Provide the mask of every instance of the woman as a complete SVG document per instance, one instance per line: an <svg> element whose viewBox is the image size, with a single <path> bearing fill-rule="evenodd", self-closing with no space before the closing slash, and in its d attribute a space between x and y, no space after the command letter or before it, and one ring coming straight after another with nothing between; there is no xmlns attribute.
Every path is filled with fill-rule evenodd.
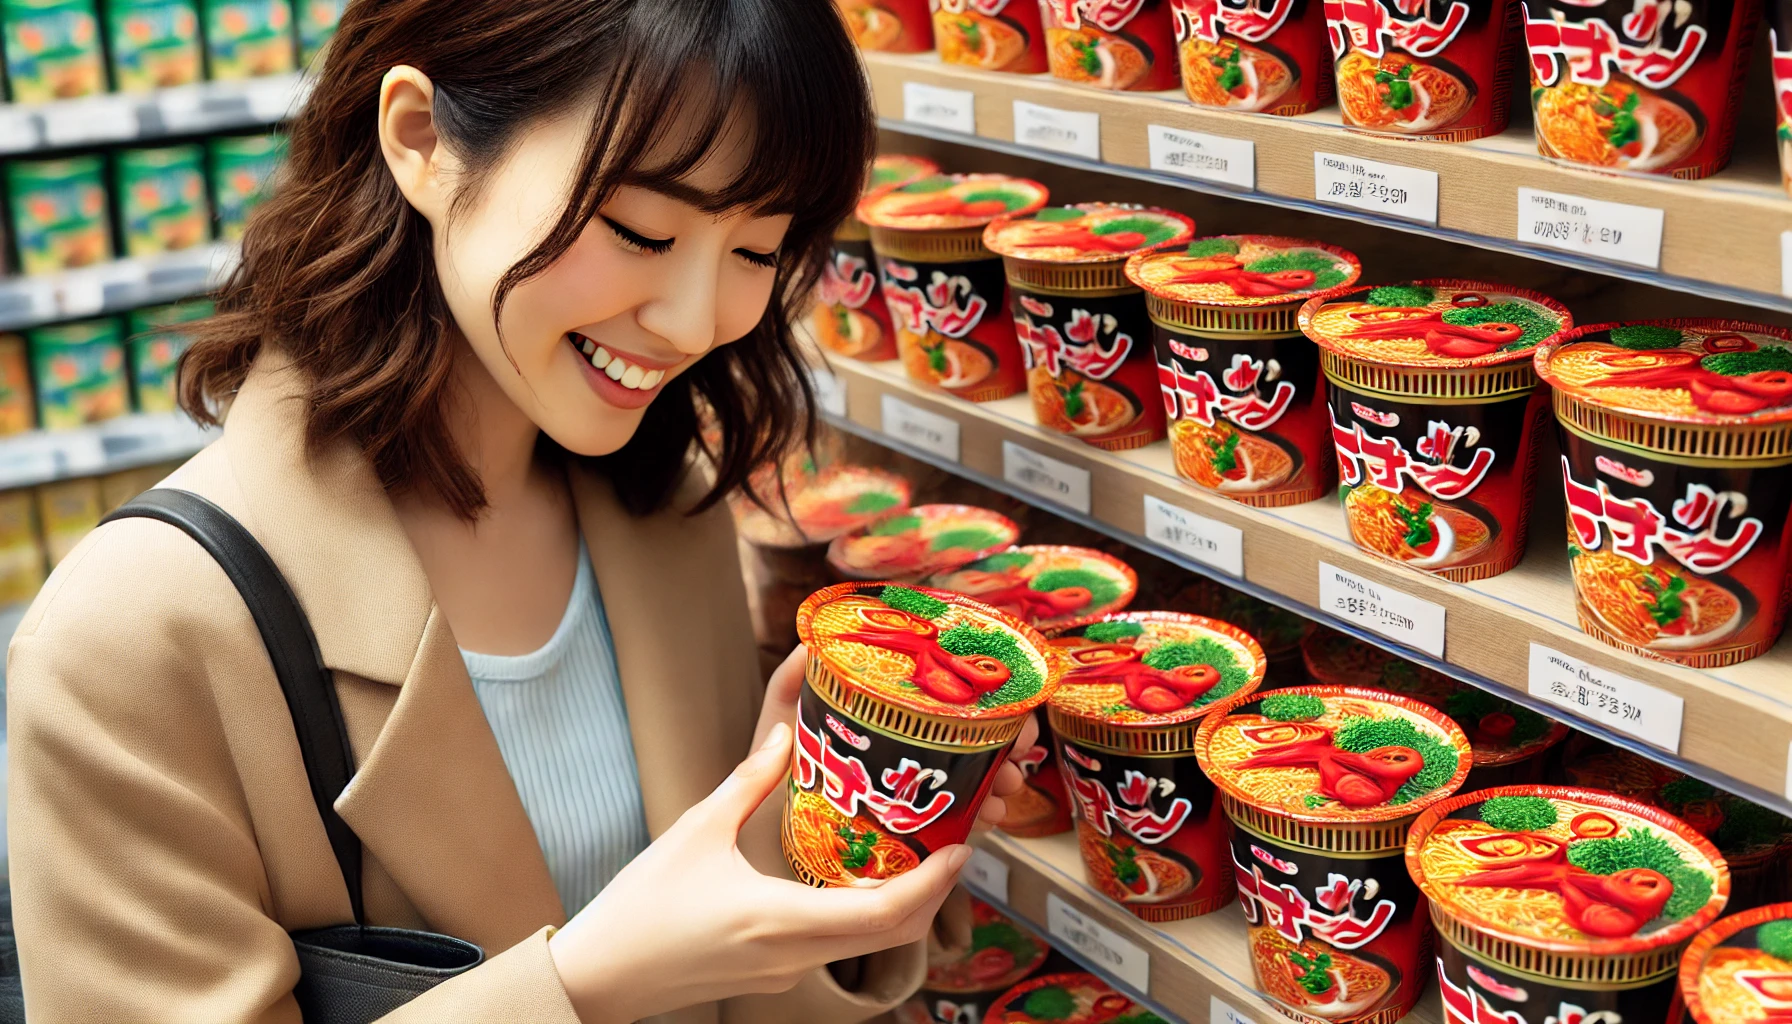
<svg viewBox="0 0 1792 1024"><path fill-rule="evenodd" d="M787 327L863 177L873 125L855 55L826 0L359 0L349 6L308 105L292 125L289 167L245 237L242 263L183 368L183 399L198 417L221 416L224 436L164 483L209 497L243 522L270 552L308 613L340 697L358 772L335 806L363 843L368 923L439 930L483 946L491 959L393 1014L392 1020L619 1022L668 1013L677 1021L858 1022L885 1010L920 981L920 938L969 851L954 846L877 889L815 891L786 880L776 848L777 789L787 764L800 654L782 666L762 699L731 530L715 500L804 430L808 396ZM297 965L287 932L350 921L350 901L310 797L286 707L248 613L217 565L177 530L145 519L102 526L62 563L20 628L9 659L14 896L27 1008L32 1020L294 1021ZM700 400L713 410L724 438L707 474L690 470ZM1020 785L1009 765L997 792Z"/></svg>

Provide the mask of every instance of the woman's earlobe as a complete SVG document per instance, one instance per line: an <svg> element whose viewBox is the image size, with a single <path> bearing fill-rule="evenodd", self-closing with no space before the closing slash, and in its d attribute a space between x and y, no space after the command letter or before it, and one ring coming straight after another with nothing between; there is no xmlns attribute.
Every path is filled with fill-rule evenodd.
<svg viewBox="0 0 1792 1024"><path fill-rule="evenodd" d="M447 199L442 193L441 161L445 155L438 136L433 109L435 87L428 76L414 67L403 65L391 68L382 79L378 109L378 136L382 154L397 186L410 204L434 224L446 206Z"/></svg>

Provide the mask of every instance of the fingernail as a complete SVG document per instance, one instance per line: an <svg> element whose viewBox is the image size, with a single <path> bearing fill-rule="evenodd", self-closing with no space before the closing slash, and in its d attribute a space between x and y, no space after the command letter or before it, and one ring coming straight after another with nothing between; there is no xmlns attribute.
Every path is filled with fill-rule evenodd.
<svg viewBox="0 0 1792 1024"><path fill-rule="evenodd" d="M774 725L766 740L759 749L760 752L768 751L782 744L789 727L781 722Z"/></svg>

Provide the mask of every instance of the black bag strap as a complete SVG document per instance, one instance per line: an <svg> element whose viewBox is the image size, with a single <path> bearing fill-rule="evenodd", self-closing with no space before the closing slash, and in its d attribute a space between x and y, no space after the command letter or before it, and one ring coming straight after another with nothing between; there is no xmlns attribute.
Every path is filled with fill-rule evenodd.
<svg viewBox="0 0 1792 1024"><path fill-rule="evenodd" d="M325 667L310 623L284 576L258 541L235 519L209 500L187 491L159 487L145 492L106 516L102 523L124 518L151 518L174 526L188 534L214 558L237 589L251 613L269 655L288 706L316 806L346 882L356 925L364 922L361 886L362 849L359 839L333 808L333 801L345 790L354 772L353 758L331 674Z"/></svg>

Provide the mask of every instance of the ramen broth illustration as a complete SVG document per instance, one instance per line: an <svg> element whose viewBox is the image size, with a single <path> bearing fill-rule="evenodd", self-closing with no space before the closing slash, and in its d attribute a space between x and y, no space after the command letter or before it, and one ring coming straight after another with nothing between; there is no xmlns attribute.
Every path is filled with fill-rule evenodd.
<svg viewBox="0 0 1792 1024"><path fill-rule="evenodd" d="M1330 104L1334 96L1333 72L1322 0L1247 0L1243 3L1214 0L1171 0L1183 87L1189 98L1198 105L1287 116L1305 113Z"/></svg>
<svg viewBox="0 0 1792 1024"><path fill-rule="evenodd" d="M944 62L1003 72L1033 74L1048 70L1041 10L1037 0L930 0L936 50Z"/></svg>
<svg viewBox="0 0 1792 1024"><path fill-rule="evenodd" d="M1062 674L1062 662L1034 629L985 605L948 592L873 582L840 584L815 593L798 611L798 634L809 651L805 680L798 702L797 731L782 831L785 857L800 880L816 886L869 886L911 869L933 850L964 841L1008 748L1033 710L1049 698Z"/></svg>
<svg viewBox="0 0 1792 1024"><path fill-rule="evenodd" d="M960 505L932 504L892 511L855 532L835 538L828 549L828 563L842 578L918 581L935 574L951 571L1011 546L1019 534L1019 526L1006 517L986 509Z"/></svg>
<svg viewBox="0 0 1792 1024"><path fill-rule="evenodd" d="M1723 859L1705 838L1671 815L1610 793L1565 787L1513 786L1458 795L1433 806L1414 824L1406 852L1407 868L1427 896L1438 935L1437 964L1448 1019L1546 1023L1550 1020L1605 1020L1616 1024L1660 1024L1668 1019L1681 954L1698 930L1715 919L1727 900L1729 879Z"/></svg>
<svg viewBox="0 0 1792 1024"><path fill-rule="evenodd" d="M855 216L849 216L835 231L830 257L815 288L815 304L808 321L815 338L832 353L867 361L883 361L897 357L894 328L878 283L878 259L871 246L869 228ZM938 166L931 159L901 154L881 154L875 158L865 193L872 194L938 173Z"/></svg>
<svg viewBox="0 0 1792 1024"><path fill-rule="evenodd" d="M1048 63L1055 78L1110 90L1158 91L1175 88L1178 78L1176 49L1170 14L1170 0L1039 0L1044 16Z"/></svg>
<svg viewBox="0 0 1792 1024"><path fill-rule="evenodd" d="M1784 624L1789 551L1782 541L1792 497L1785 466L1792 462L1792 331L1737 321L1685 319L1596 325L1563 336L1535 356L1538 370L1553 387L1563 452L1560 468L1567 499L1570 559L1582 628L1613 646L1704 668L1752 658L1772 644Z"/></svg>
<svg viewBox="0 0 1792 1024"><path fill-rule="evenodd" d="M937 575L927 581L927 585L972 597L1043 630L1065 625L1074 620L1103 615L1123 609L1137 592L1137 576L1132 568L1115 557L1094 549L1059 545L1020 546L990 555L950 572Z"/></svg>
<svg viewBox="0 0 1792 1024"><path fill-rule="evenodd" d="M1702 931L1687 948L1679 964L1677 1020L1708 1024L1769 1024L1792 1015L1792 904L1780 903L1724 917Z"/></svg>
<svg viewBox="0 0 1792 1024"><path fill-rule="evenodd" d="M1345 125L1359 131L1451 142L1467 141L1502 132L1508 122L1512 76L1521 40L1518 3L1508 0L1334 0L1325 4L1340 108Z"/></svg>
<svg viewBox="0 0 1792 1024"><path fill-rule="evenodd" d="M862 50L911 53L929 51L934 46L927 0L836 0L837 5L856 43Z"/></svg>

